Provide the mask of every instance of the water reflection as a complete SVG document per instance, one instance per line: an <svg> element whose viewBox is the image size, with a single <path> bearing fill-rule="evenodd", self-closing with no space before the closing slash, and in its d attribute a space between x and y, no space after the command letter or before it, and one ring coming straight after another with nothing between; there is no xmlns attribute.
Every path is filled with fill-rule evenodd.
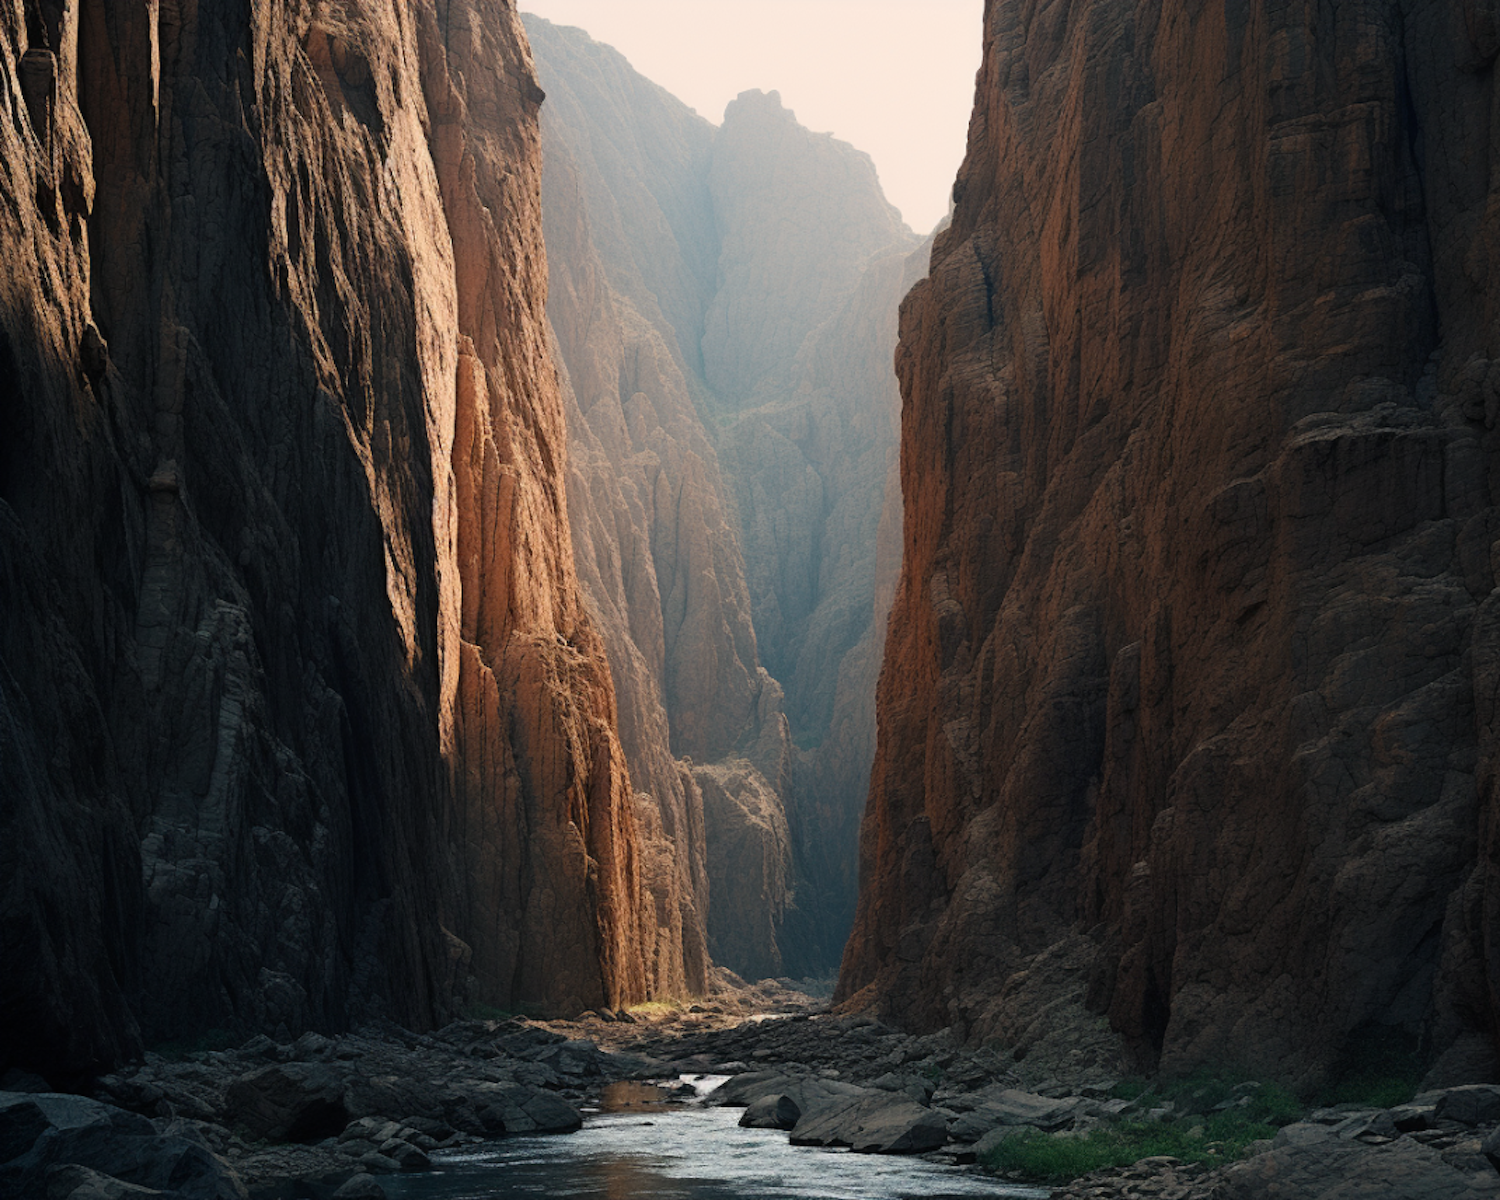
<svg viewBox="0 0 1500 1200"><path fill-rule="evenodd" d="M596 1112L612 1114L635 1112L663 1112L668 1110L672 1095L666 1088L655 1084L634 1082L617 1082L605 1086L600 1097Z"/></svg>
<svg viewBox="0 0 1500 1200"><path fill-rule="evenodd" d="M933 1200L978 1197L1045 1197L1047 1192L1001 1185L969 1171L923 1160L792 1148L783 1132L739 1129L739 1111L665 1104L661 1088L657 1099L640 1092L614 1094L623 1102L655 1106L592 1115L582 1132L561 1138L516 1138L469 1152L438 1155L438 1171L382 1179L391 1200L754 1200Z"/></svg>

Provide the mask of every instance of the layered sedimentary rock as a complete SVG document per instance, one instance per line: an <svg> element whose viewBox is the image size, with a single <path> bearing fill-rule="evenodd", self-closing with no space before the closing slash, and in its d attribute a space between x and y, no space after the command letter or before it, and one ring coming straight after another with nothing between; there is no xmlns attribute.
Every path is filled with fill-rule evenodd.
<svg viewBox="0 0 1500 1200"><path fill-rule="evenodd" d="M881 733L864 833L860 916L844 962L841 993L925 1026L946 1024L1026 1050L1075 1023L1082 1005L1105 1016L1138 1060L1171 1068L1232 1064L1311 1081L1377 1033L1405 1035L1431 1057L1495 1037L1500 1016L1500 811L1496 795L1496 370L1494 63L1500 44L1492 5L1369 1L1332 7L1310 3L1016 5L987 4L985 54L954 220L902 314L904 561L879 697Z"/></svg>
<svg viewBox="0 0 1500 1200"><path fill-rule="evenodd" d="M580 31L526 18L549 102L543 121L547 163L544 203L552 278L550 310L567 379L574 473L570 491L579 573L600 616L619 695L623 738L644 809L659 808L662 833L677 846L678 881L655 889L662 907L702 926L715 958L745 975L826 972L836 961L852 913L854 829L873 750L872 692L877 664L876 535L896 432L897 395L890 363L911 238L882 196L870 161L842 143L804 130L773 94L749 93L733 103L718 130ZM832 753L793 748L788 728L808 747L826 738Z"/></svg>
<svg viewBox="0 0 1500 1200"><path fill-rule="evenodd" d="M289 1031L383 1013L424 1025L473 1002L575 1009L642 998L648 958L682 956L643 887L635 810L603 647L581 603L565 509L566 429L548 342L540 213L539 89L513 6L503 1L219 5L10 0L0 3L0 241L0 736L0 934L8 967L0 991L0 1064L82 1071L158 1039L211 1029Z"/></svg>

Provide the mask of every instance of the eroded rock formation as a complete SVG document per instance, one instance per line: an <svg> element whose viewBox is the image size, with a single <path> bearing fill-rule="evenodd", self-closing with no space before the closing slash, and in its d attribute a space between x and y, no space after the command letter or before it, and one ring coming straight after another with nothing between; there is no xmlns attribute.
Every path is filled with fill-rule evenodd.
<svg viewBox="0 0 1500 1200"><path fill-rule="evenodd" d="M513 5L504 0L160 5L144 0L5 0L0 5L0 332L0 930L7 967L0 989L0 1063L83 1071L158 1039L211 1029L289 1031L383 1013L424 1025L470 1002L576 1009L643 998L650 961L683 957L675 927L658 929L603 646L581 603L565 510L566 430L548 343L540 201L539 89Z"/></svg>
<svg viewBox="0 0 1500 1200"><path fill-rule="evenodd" d="M973 125L952 224L901 316L905 561L879 695L881 734L865 831L860 916L844 962L841 993L925 1027L946 1024L1026 1050L1059 1031L1076 1038L1081 1007L1106 1015L1140 1062L1172 1068L1234 1065L1309 1082L1378 1029L1405 1034L1427 1054L1472 1053L1500 1022L1500 823L1496 759L1496 358L1495 14L1487 3L1128 3L1025 5L991 0Z"/></svg>
<svg viewBox="0 0 1500 1200"><path fill-rule="evenodd" d="M661 906L704 928L714 958L748 976L827 972L836 961L852 912L855 829L873 750L873 687L884 614L875 595L877 533L896 435L897 394L891 368L897 300L912 281L905 261L915 242L882 196L870 160L845 145L803 129L774 94L749 93L733 103L718 130L580 31L526 18L547 91L545 211L552 277L550 311L566 371L573 456L573 525L580 575L600 617L618 690L624 741L644 807L656 806L681 868L672 888L655 887Z"/></svg>

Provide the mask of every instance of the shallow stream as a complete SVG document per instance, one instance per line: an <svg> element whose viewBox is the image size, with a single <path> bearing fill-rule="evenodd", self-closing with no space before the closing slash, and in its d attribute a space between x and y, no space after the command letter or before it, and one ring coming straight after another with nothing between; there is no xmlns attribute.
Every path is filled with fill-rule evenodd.
<svg viewBox="0 0 1500 1200"><path fill-rule="evenodd" d="M607 1092L600 1111L588 1115L583 1131L563 1137L520 1137L465 1151L439 1152L433 1172L381 1178L390 1200L786 1200L931 1200L983 1197L1043 1198L1048 1192L997 1183L972 1170L914 1157L857 1155L846 1152L792 1147L785 1132L739 1128L740 1110L667 1102L664 1090L638 1085L617 1085Z"/></svg>

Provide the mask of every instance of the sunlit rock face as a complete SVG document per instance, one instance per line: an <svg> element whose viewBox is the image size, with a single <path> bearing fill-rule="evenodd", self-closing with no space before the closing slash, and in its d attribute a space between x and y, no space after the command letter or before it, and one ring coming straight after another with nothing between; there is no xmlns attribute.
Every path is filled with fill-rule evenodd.
<svg viewBox="0 0 1500 1200"><path fill-rule="evenodd" d="M898 302L926 262L882 195L868 157L800 126L774 94L748 93L732 104L717 129L579 31L525 18L546 90L544 210L552 276L549 308L566 377L573 467L569 493L578 570L603 629L620 705L622 734L642 808L664 837L653 889L660 910L680 915L685 945L702 936L715 959L749 976L826 973L836 964L853 911L856 829L873 751L873 688L898 549L894 457L899 396L891 368Z"/></svg>
<svg viewBox="0 0 1500 1200"><path fill-rule="evenodd" d="M0 929L7 965L0 991L0 1063L82 1071L158 1040L212 1030L286 1032L381 1014L424 1025L472 1004L569 1010L641 999L655 979L683 971L681 942L659 930L604 650L578 589L564 497L568 438L548 340L540 201L539 87L513 6L500 0L217 5L7 0L0 4L0 225L6 250L0 276Z"/></svg>
<svg viewBox="0 0 1500 1200"><path fill-rule="evenodd" d="M954 220L902 314L904 554L879 697L881 734L864 833L863 892L840 992L922 1026L947 1024L1027 1050L1102 1013L1138 1060L1174 1069L1230 1064L1311 1081L1374 1027L1393 1026L1434 1055L1495 1033L1500 1010L1500 812L1497 808L1495 486L1500 340L1495 289L1494 15L1486 4L1308 3L1014 5L987 4L985 54Z"/></svg>

